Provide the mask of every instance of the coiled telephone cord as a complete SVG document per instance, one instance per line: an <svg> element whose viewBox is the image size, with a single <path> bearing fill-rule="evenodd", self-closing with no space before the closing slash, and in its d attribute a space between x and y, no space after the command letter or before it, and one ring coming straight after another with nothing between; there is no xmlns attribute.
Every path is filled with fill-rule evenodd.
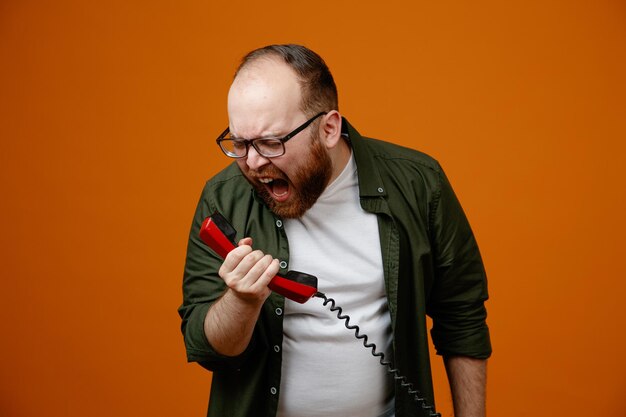
<svg viewBox="0 0 626 417"><path fill-rule="evenodd" d="M375 343L368 343L368 336L360 333L360 329L358 325L354 325L350 324L350 317L343 313L343 309L339 306L337 306L335 300L326 296L324 293L316 292L313 297L322 298L324 306L331 304L329 308L331 312L336 312L337 318L343 321L346 328L355 332L355 338L362 340L363 345L371 350L372 355L379 358L380 364L387 367L389 373L393 375L393 378L401 384L421 407L423 410L428 410L430 417L441 417L441 414L436 412L433 405L429 405L425 399L421 397L420 392L414 388L412 383L408 382L407 378L401 375L398 369L395 369L392 362L385 360L385 356L383 352L378 352Z"/></svg>

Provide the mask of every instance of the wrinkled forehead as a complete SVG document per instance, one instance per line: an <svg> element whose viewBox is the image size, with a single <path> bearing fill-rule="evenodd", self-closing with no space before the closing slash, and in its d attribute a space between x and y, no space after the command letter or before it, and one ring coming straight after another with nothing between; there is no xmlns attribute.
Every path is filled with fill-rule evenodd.
<svg viewBox="0 0 626 417"><path fill-rule="evenodd" d="M260 59L249 64L240 71L232 83L228 96L228 105L229 125L231 132L237 136L250 138L277 135L283 133L291 127L300 114L301 90L298 79L294 71L287 65L274 59Z"/></svg>

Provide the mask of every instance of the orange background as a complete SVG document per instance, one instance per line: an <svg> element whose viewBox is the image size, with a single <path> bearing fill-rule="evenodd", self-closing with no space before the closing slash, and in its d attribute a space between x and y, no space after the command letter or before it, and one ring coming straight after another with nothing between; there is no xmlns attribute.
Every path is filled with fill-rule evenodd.
<svg viewBox="0 0 626 417"><path fill-rule="evenodd" d="M3 0L0 4L0 96L1 250L0 416L204 416L211 374L186 363L177 313L187 235L194 208L204 181L228 163L212 141L226 126L225 98L233 70L244 52L267 43L302 42L323 55L339 85L342 112L364 134L415 147L439 159L447 171L475 229L490 276L489 320L495 352L490 362L488 410L491 416L626 416L623 396L626 385L624 298L626 273L624 246L625 225L626 55L626 5L621 1L481 1L445 2L383 1L292 2L110 1L104 2ZM450 417L451 406L441 365L435 373L439 409Z"/></svg>

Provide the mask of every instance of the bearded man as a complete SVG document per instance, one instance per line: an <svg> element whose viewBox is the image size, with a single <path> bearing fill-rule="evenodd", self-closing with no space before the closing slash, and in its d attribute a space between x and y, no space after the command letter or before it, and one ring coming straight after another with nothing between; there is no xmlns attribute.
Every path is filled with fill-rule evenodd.
<svg viewBox="0 0 626 417"><path fill-rule="evenodd" d="M238 69L228 95L229 126L217 139L220 149L235 162L206 182L191 228L183 285L184 300L179 310L188 358L213 372L208 416L348 417L433 416L435 412L429 357L426 314L434 320L431 334L437 353L444 357L457 417L485 416L486 359L492 354L484 304L488 297L486 277L477 245L467 220L439 163L421 152L361 136L339 113L336 87L332 75L319 55L300 45L271 45L248 53ZM421 403L372 356L319 297L301 305L269 290L268 285L274 276L290 270L304 271L318 277L320 290L332 296L359 327L425 400ZM218 211L241 233L238 246L223 260L198 238L202 220Z"/></svg>

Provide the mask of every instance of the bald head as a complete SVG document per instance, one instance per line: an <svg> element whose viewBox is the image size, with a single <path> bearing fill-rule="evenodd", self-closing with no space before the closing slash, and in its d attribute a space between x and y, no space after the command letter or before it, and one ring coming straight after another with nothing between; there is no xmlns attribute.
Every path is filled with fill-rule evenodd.
<svg viewBox="0 0 626 417"><path fill-rule="evenodd" d="M301 90L301 96L300 109L309 117L317 113L338 110L338 102L337 89L332 74L323 59L315 52L301 45L287 44L285 45L271 45L251 51L243 59L236 73L236 77L245 69L263 59L274 59L287 65L296 74Z"/></svg>
<svg viewBox="0 0 626 417"><path fill-rule="evenodd" d="M302 113L300 108L301 98L301 90L297 75L288 65L276 58L267 56L256 60L238 72L231 86L228 96L228 110L231 132L238 137L247 138L277 136L290 127L289 123L294 120L299 120L298 115Z"/></svg>

